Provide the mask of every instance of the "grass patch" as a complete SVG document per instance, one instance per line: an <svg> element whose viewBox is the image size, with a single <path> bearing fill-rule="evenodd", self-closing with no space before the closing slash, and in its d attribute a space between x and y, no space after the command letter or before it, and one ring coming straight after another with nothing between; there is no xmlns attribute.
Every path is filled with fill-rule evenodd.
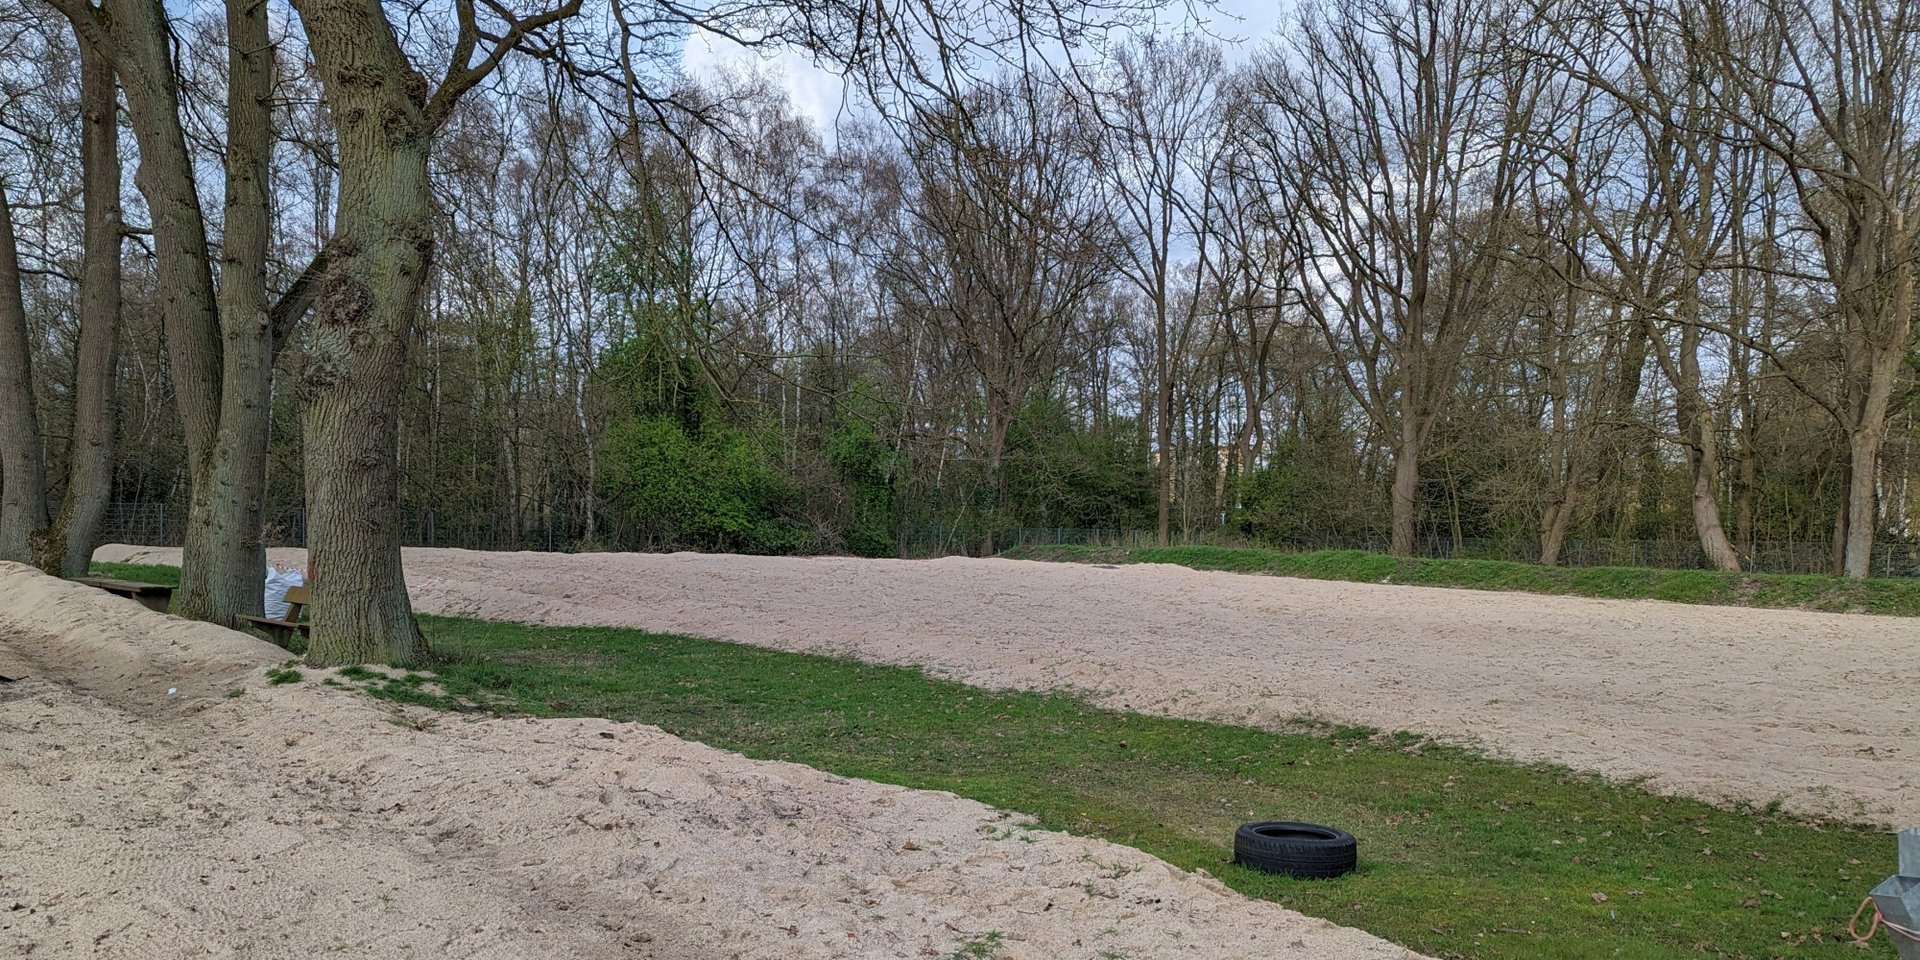
<svg viewBox="0 0 1920 960"><path fill-rule="evenodd" d="M94 574L127 581L157 584L178 587L180 583L180 571L178 567L170 565L110 563L94 562L90 567Z"/></svg>
<svg viewBox="0 0 1920 960"><path fill-rule="evenodd" d="M1821 575L1768 574L1610 567L1574 568L1489 560L1397 558L1365 551L1339 550L1307 552L1225 547L1103 548L1076 546L1032 546L1008 550L1002 555L1012 559L1091 563L1170 563L1200 570L1237 572L1368 583L1394 583L1619 599L1653 599L1694 604L1920 616L1920 578L1851 579Z"/></svg>
<svg viewBox="0 0 1920 960"><path fill-rule="evenodd" d="M997 931L990 931L984 934L967 938L948 956L948 960L992 960L1002 955L1004 935Z"/></svg>
<svg viewBox="0 0 1920 960"><path fill-rule="evenodd" d="M159 584L178 588L180 584L180 568L170 565L111 563L95 562L90 565L90 575L142 583Z"/></svg>
<svg viewBox="0 0 1920 960"><path fill-rule="evenodd" d="M399 702L542 716L598 716L657 724L677 735L763 758L798 762L844 775L955 793L1035 816L1043 826L1130 844L1187 868L1205 868L1242 893L1370 931L1435 956L1476 958L1891 957L1884 943L1864 952L1849 944L1843 925L1863 893L1894 867L1892 838L1877 830L1803 821L1768 810L1732 812L1556 768L1510 764L1409 736L1327 726L1283 734L1098 709L1067 695L985 691L907 669L621 629L571 629L427 617L423 624L442 659L434 679L446 696L424 693L417 681L370 682L367 689ZM1232 831L1241 821L1272 818L1341 824L1361 837L1361 871L1338 881L1309 882L1272 877L1229 864Z"/></svg>

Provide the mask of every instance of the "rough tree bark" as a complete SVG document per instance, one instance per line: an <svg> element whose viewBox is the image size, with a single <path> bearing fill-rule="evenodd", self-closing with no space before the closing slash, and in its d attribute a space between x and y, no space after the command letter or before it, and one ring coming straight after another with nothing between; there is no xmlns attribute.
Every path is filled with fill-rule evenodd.
<svg viewBox="0 0 1920 960"><path fill-rule="evenodd" d="M405 58L376 0L297 0L338 138L340 181L331 261L323 276L299 387L304 407L309 552L315 571L310 662L321 665L378 661L399 664L417 663L428 651L413 616L402 570L397 466L398 422L408 334L417 312L434 240L428 158L435 125L429 113L428 83Z"/></svg>
<svg viewBox="0 0 1920 960"><path fill-rule="evenodd" d="M1681 341L1677 369L1672 378L1676 392L1675 413L1680 441L1691 476L1691 509L1703 554L1708 565L1717 570L1735 572L1741 569L1739 554L1726 534L1718 499L1719 486L1718 437L1712 410L1703 393L1699 360L1700 328L1693 324L1682 324L1680 330Z"/></svg>
<svg viewBox="0 0 1920 960"><path fill-rule="evenodd" d="M261 534L264 459L273 341L296 317L310 284L298 281L271 313L265 307L266 164L273 144L268 118L273 56L263 3L228 0L229 47L227 178L220 288L216 294L207 229L182 121L168 12L162 5L141 0L108 0L99 8L81 0L52 0L81 36L111 61L126 97L140 159L134 178L151 214L160 313L186 449L191 491L180 586L172 608L177 615L230 624L235 614L261 612L264 567Z"/></svg>
<svg viewBox="0 0 1920 960"><path fill-rule="evenodd" d="M433 139L461 96L493 71L531 32L578 14L579 0L533 15L511 18L494 32L478 27L470 0L455 0L459 29L444 78L433 88L402 51L379 0L295 0L338 142L339 184L333 236L312 270L315 316L299 383L303 408L310 564L315 572L309 660L318 665L365 662L416 663L429 651L412 613L402 569L398 476L399 415L408 341L421 300L434 243L434 209L427 169ZM492 45L475 61L482 40Z"/></svg>
<svg viewBox="0 0 1920 960"><path fill-rule="evenodd" d="M66 492L39 559L40 567L59 576L79 576L87 572L113 487L117 337L121 308L121 242L123 229L120 193L122 171L118 147L117 90L111 66L91 43L80 40L83 197L83 258L78 295L79 335L75 374L75 407Z"/></svg>
<svg viewBox="0 0 1920 960"><path fill-rule="evenodd" d="M266 263L271 229L267 193L273 135L269 121L274 52L269 36L265 4L256 0L228 0L226 10L229 36L225 213L216 304L221 362L218 367L217 420L212 446L196 462L195 501L203 504L199 517L190 517L183 559L182 591L187 590L190 569L196 595L175 600L181 615L227 623L234 614L260 615L263 605L265 468L269 428L274 333L267 304Z"/></svg>
<svg viewBox="0 0 1920 960"><path fill-rule="evenodd" d="M30 347L21 288L21 273L10 205L4 183L0 183L0 559L26 563L34 559L34 542L43 535L48 525L43 442L33 389Z"/></svg>

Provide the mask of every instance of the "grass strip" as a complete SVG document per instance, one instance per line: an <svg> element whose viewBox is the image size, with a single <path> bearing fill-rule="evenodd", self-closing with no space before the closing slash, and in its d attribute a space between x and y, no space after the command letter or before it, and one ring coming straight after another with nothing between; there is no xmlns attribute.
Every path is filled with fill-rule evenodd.
<svg viewBox="0 0 1920 960"><path fill-rule="evenodd" d="M1651 599L1692 604L1920 616L1920 578L1853 579L1821 575L1771 574L1619 567L1556 567L1494 560L1399 558L1360 550L1297 552L1269 549L1209 547L1134 548L1069 546L1026 546L1001 554L1010 559L1107 564L1168 563L1200 570L1263 574L1351 582L1404 584L1616 599Z"/></svg>
<svg viewBox="0 0 1920 960"><path fill-rule="evenodd" d="M178 587L180 583L180 569L172 565L108 563L96 562L91 565L93 574L140 583L147 583Z"/></svg>

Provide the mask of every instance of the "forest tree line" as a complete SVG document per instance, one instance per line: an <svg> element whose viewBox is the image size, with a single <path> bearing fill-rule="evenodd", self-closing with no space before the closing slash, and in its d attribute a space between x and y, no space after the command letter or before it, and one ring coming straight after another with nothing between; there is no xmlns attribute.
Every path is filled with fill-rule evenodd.
<svg viewBox="0 0 1920 960"><path fill-rule="evenodd" d="M1155 36L1150 5L1083 5L1057 36L1020 21L1006 35L1039 50L1072 37L1071 54L982 56L944 74L840 19L866 7L796 3L808 28L784 35L848 72L850 106L824 130L760 73L678 71L686 15L581 30L578 2L539 13L453 4L457 27L420 33L370 0L193 6L8 0L0 25L0 554L75 569L110 502L177 504L228 581L202 591L214 613L241 609L271 519L304 508L316 542L351 542L367 503L384 503L382 538L425 543L898 555L915 536L976 553L1017 527L1149 530L1160 540L1220 536L1285 545L1380 539L1400 554L1431 537L1512 542L1553 564L1572 540L1687 540L1711 568L1734 569L1770 540L1823 544L1834 572L1865 576L1875 542L1911 540L1914 262L1920 219L1920 27L1914 1L1370 0L1293 8L1275 36L1230 42L1231 23ZM381 29L392 78L355 73ZM969 29L1018 19L1015 4L979 7Z"/></svg>

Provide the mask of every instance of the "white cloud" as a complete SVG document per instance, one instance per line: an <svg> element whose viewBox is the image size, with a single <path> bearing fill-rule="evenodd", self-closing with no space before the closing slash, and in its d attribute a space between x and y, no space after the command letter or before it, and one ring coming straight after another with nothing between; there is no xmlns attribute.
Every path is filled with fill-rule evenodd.
<svg viewBox="0 0 1920 960"><path fill-rule="evenodd" d="M836 125L845 104L845 88L841 77L814 64L806 54L789 46L751 48L719 35L697 29L688 36L683 57L683 68L688 75L698 78L714 76L727 69L748 70L773 78L786 92L797 113L812 120L827 144L832 145Z"/></svg>
<svg viewBox="0 0 1920 960"><path fill-rule="evenodd" d="M848 105L843 77L815 65L806 53L790 46L748 47L726 37L696 28L688 35L683 54L683 69L692 77L712 77L727 69L746 69L774 79L787 93L797 113L812 120L827 145L832 145L843 110L859 108ZM1208 31L1231 42L1226 55L1231 64L1272 38L1282 22L1283 4L1274 0L1219 0L1208 17ZM1180 6L1171 4L1162 14L1175 14Z"/></svg>

